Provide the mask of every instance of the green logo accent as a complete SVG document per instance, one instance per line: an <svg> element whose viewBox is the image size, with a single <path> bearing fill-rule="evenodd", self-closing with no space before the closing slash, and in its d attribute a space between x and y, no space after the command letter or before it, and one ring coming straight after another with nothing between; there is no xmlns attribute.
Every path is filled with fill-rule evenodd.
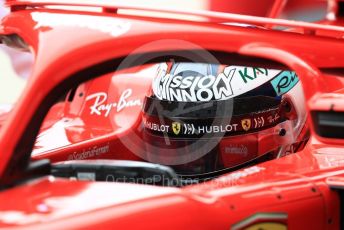
<svg viewBox="0 0 344 230"><path fill-rule="evenodd" d="M277 95L279 96L286 93L287 92L291 89L297 84L299 80L295 72L291 71L282 71L281 73L274 78L271 82L272 85Z"/></svg>
<svg viewBox="0 0 344 230"><path fill-rule="evenodd" d="M246 82L247 84L248 79L251 80L253 80L260 76L262 74L264 74L266 77L268 74L268 69L264 68L246 67L245 66L244 71L239 70L239 73L241 77L245 84ZM248 70L252 70L250 75L248 72Z"/></svg>

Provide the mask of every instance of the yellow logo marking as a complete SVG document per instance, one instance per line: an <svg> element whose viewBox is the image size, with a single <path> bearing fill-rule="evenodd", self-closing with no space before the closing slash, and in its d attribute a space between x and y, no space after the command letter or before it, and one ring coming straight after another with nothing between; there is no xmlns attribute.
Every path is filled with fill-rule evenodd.
<svg viewBox="0 0 344 230"><path fill-rule="evenodd" d="M178 122L173 122L172 125L172 129L174 134L177 135L180 133L181 129L181 124Z"/></svg>
<svg viewBox="0 0 344 230"><path fill-rule="evenodd" d="M241 119L241 124L243 129L246 131L248 131L251 127L251 119L243 119L242 121Z"/></svg>

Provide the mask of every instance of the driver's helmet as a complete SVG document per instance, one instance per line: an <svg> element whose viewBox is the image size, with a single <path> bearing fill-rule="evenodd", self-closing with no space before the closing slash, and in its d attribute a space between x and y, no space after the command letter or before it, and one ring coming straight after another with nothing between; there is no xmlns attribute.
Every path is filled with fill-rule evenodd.
<svg viewBox="0 0 344 230"><path fill-rule="evenodd" d="M201 63L160 63L151 89L145 99L143 110L143 137L145 141L146 151L145 160L152 162L171 166L179 175L192 178L209 178L227 171L254 164L258 162L283 156L298 150L307 140L305 101L301 84L297 75L294 71L262 68Z"/></svg>

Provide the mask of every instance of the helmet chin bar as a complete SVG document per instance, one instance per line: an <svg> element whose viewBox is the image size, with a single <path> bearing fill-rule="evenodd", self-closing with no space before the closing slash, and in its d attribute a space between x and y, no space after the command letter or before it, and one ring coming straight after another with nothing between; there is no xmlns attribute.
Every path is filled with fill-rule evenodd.
<svg viewBox="0 0 344 230"><path fill-rule="evenodd" d="M151 149L147 146L147 159L151 162L170 166L175 169L178 173L184 177L190 177L202 179L207 178L217 172L224 171L230 171L247 165L258 159L262 159L266 155L271 154L275 156L281 155L283 151L287 151L290 146L297 141L297 137L293 128L294 120L287 120L270 128L260 131L240 135L228 136L218 140L214 139L198 140L199 147L202 148L207 145L207 142L217 141L215 148L211 149L208 154L202 155L197 159L190 159L190 163L176 164L176 161L180 159L182 152L185 158L191 150L190 146L195 144L196 139L170 139L170 145L166 146L164 137L155 135L150 133L146 133L145 138L148 143L154 144L156 148ZM174 148L176 149L175 154L172 153Z"/></svg>

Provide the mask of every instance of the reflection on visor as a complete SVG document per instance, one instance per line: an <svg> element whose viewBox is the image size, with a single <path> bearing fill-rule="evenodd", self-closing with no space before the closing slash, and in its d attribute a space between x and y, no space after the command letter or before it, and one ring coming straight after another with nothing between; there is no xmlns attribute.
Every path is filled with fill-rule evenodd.
<svg viewBox="0 0 344 230"><path fill-rule="evenodd" d="M199 117L205 116L210 118L221 117L227 117L231 115L241 115L263 111L280 106L281 102L281 97L257 96L251 96L249 97L242 97L221 101L197 102L184 102L172 103L168 101L150 97L146 97L144 106L143 111L147 114L155 116L178 117L201 118Z"/></svg>

